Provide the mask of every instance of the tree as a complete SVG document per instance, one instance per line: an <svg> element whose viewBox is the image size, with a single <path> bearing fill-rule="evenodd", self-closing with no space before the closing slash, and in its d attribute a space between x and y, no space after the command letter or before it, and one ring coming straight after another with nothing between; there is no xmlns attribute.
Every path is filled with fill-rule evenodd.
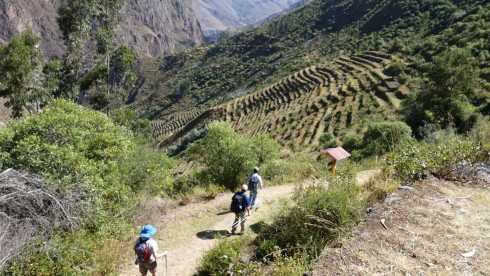
<svg viewBox="0 0 490 276"><path fill-rule="evenodd" d="M81 103L88 101L98 109L107 109L111 100L119 98L117 94L126 92L136 83L136 75L130 70L138 57L127 45L116 46L116 37L115 30L121 19L124 0L68 0L66 4L58 9L58 24L61 30L67 49L63 59L64 78L62 82L63 90L67 91L65 96Z"/></svg>
<svg viewBox="0 0 490 276"><path fill-rule="evenodd" d="M250 169L261 164L261 162L274 158L274 154L278 148L277 143L271 139L263 135L252 138L236 133L229 124L222 122L214 122L209 125L208 134L202 139L190 145L186 152L189 157L197 158L205 164L204 172L215 182L231 190L233 190L246 181L247 174Z"/></svg>
<svg viewBox="0 0 490 276"><path fill-rule="evenodd" d="M453 47L434 58L427 75L427 80L425 81L415 99L412 99L412 104L407 106L406 110L412 110L409 115L419 109L425 111L425 116L427 120L445 127L454 122L459 129L467 123L473 114L467 111L473 110L470 100L474 95L474 92L478 82L479 71L476 60L468 49Z"/></svg>
<svg viewBox="0 0 490 276"><path fill-rule="evenodd" d="M34 34L29 30L15 37L6 45L0 48L0 96L7 98L6 106L12 108L12 117L21 117L24 111L31 113L37 112L40 105L44 103L45 90L43 87L44 76L42 71L43 59L43 54L39 47L40 38Z"/></svg>

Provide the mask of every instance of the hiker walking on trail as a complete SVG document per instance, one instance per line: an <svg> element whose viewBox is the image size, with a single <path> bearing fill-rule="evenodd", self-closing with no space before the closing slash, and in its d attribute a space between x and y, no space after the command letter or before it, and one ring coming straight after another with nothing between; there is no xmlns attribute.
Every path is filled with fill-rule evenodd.
<svg viewBox="0 0 490 276"><path fill-rule="evenodd" d="M235 234L239 223L241 224L241 228L240 235L244 234L246 222L246 217L250 215L250 202L249 198L245 193L248 189L248 187L245 183L242 187L240 192L237 192L233 195L231 205L230 207L231 211L235 213L235 219L233 224L231 234Z"/></svg>
<svg viewBox="0 0 490 276"><path fill-rule="evenodd" d="M157 258L164 256L166 257L168 253L167 251L160 253L158 252L159 250L157 242L150 238L158 231L152 225L148 224L143 227L140 233L140 237L136 241L134 246L134 250L137 256L135 264L138 264L140 273L144 276L147 275L148 270L153 276L157 276Z"/></svg>
<svg viewBox="0 0 490 276"><path fill-rule="evenodd" d="M256 167L255 167L252 172L249 176L247 181L250 192L251 209L255 211L255 203L257 196L259 187L261 189L263 188L263 184L261 176L258 173L260 168Z"/></svg>

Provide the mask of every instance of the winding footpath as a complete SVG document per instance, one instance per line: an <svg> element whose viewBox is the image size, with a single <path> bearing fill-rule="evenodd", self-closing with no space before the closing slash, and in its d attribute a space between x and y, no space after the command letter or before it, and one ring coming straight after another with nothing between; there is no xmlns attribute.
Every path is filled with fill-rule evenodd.
<svg viewBox="0 0 490 276"><path fill-rule="evenodd" d="M192 275L196 272L202 258L206 252L216 246L219 240L214 237L216 233L225 234L230 231L234 218L234 214L228 211L231 200L232 193L224 193L209 201L194 203L172 209L161 217L147 222L155 226L159 230L154 238L158 243L161 251L166 250L170 252L166 263L164 258L158 261L158 275L181 276ZM258 192L258 210L252 213L247 222L247 235L253 235L250 226L272 216L281 199L287 199L293 194L294 188L297 184L286 184L282 185L266 187ZM120 270L120 275L127 276L139 275L138 266L134 264L134 254L133 250L128 250L126 258ZM364 183L379 170L372 170L358 173L357 182ZM133 241L129 241L126 248L132 248ZM305 185L310 184L305 181Z"/></svg>
<svg viewBox="0 0 490 276"><path fill-rule="evenodd" d="M193 275L196 271L202 258L208 250L212 249L220 239L213 238L215 233L225 233L231 230L231 225L234 219L234 214L227 212L231 201L232 193L224 193L210 201L194 203L171 210L171 213L163 215L159 221L150 221L159 231L155 236L161 251L166 250L170 252L167 259L167 269L164 258L158 261L158 274L162 276L167 271L169 276L178 276ZM279 204L279 200L290 197L294 189L294 184L285 184L285 185L266 187L259 191L258 199L261 204L255 213L253 211L247 222L247 229L249 235L251 232L249 226L262 220L271 214L275 204ZM134 252L127 253L127 257L123 264L120 275L128 276L131 275L139 275L138 266L134 264ZM131 249L133 240L127 247Z"/></svg>

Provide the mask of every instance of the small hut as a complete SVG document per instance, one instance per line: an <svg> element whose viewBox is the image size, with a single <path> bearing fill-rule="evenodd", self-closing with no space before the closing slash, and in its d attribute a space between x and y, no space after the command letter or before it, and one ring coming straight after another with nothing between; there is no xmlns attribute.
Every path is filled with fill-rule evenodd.
<svg viewBox="0 0 490 276"><path fill-rule="evenodd" d="M336 164L337 161L342 160L351 156L351 154L349 153L341 147L338 147L334 148L328 148L320 152L321 156L326 155L330 160L329 164L332 175L334 175L335 174Z"/></svg>

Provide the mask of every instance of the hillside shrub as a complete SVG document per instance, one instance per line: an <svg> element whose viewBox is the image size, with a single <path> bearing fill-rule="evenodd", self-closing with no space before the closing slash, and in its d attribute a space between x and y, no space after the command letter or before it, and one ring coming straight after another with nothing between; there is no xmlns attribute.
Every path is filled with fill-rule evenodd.
<svg viewBox="0 0 490 276"><path fill-rule="evenodd" d="M119 108L121 109L111 110L111 118L119 125L124 126L131 130L135 134L149 140L152 134L152 128L150 120L146 119L139 118L135 112L135 111L129 108Z"/></svg>
<svg viewBox="0 0 490 276"><path fill-rule="evenodd" d="M0 130L0 160L1 169L12 167L17 170L41 174L49 185L55 190L68 193L79 193L80 200L87 210L84 216L76 219L80 222L80 228L74 229L69 233L48 231L49 237L32 237L31 249L27 248L22 258L12 261L7 270L26 275L51 275L86 274L109 274L114 272L117 252L106 247L113 241L128 233L127 218L131 214L136 194L148 192L158 194L171 191L170 172L172 162L164 155L136 142L131 132L114 124L112 120L103 114L63 100L54 100L40 114L13 121ZM100 256L101 248L109 252L108 256Z"/></svg>
<svg viewBox="0 0 490 276"><path fill-rule="evenodd" d="M362 136L353 134L354 135L349 134L345 134L342 139L343 143L342 147L346 150L350 152L360 149L363 145L363 143Z"/></svg>
<svg viewBox="0 0 490 276"><path fill-rule="evenodd" d="M336 143L335 138L333 134L329 132L325 132L320 135L319 140L320 147L323 149L336 147L337 146Z"/></svg>
<svg viewBox="0 0 490 276"><path fill-rule="evenodd" d="M96 112L62 100L56 100L47 106L41 114L29 117L23 120L15 120L9 123L7 127L2 129L0 133L0 150L6 153L2 161L3 169L10 167L20 170L25 170L35 173L40 173L47 179L62 184L78 183L86 186L92 197L110 198L115 199L120 195L129 192L128 188L117 181L119 174L117 166L117 160L126 155L134 148L132 141L132 135L116 125L102 113Z"/></svg>
<svg viewBox="0 0 490 276"><path fill-rule="evenodd" d="M369 125L368 129L364 134L363 139L363 143L365 147L362 152L364 156L382 155L387 152L391 151L398 147L400 143L410 140L412 132L410 127L406 124L402 122L382 122Z"/></svg>
<svg viewBox="0 0 490 276"><path fill-rule="evenodd" d="M130 188L135 194L142 193L147 193L153 196L167 197L173 194L175 190L171 177L171 170L175 165L175 161L167 157L163 151L152 147L146 144L136 144L133 150L129 152L118 160L118 169L121 173L119 179L120 183Z"/></svg>
<svg viewBox="0 0 490 276"><path fill-rule="evenodd" d="M460 172L464 167L463 165L469 166L474 163L483 161L488 162L489 158L488 145L488 140L483 146L480 142L461 136L453 136L449 137L443 137L432 144L425 141L417 142L409 141L397 150L388 155L387 160L387 169L394 173L397 177L407 180L415 180L424 178L430 174L442 179L448 179L457 178Z"/></svg>
<svg viewBox="0 0 490 276"><path fill-rule="evenodd" d="M358 199L359 189L352 177L339 176L319 183L298 189L293 196L294 205L283 212L268 229L261 233L255 242L261 249L261 256L265 256L273 252L276 246L284 250L283 254L291 256L299 251L309 255L311 260L315 259L321 252L326 244L335 241L352 227L356 225L362 216L364 202Z"/></svg>
<svg viewBox="0 0 490 276"><path fill-rule="evenodd" d="M204 256L198 269L197 275L225 275L237 273L237 275L253 275L253 273L256 269L252 263L246 262L242 259L244 256L243 248L249 240L242 238L240 239L224 239L220 241L216 247L211 250Z"/></svg>
<svg viewBox="0 0 490 276"><path fill-rule="evenodd" d="M478 83L479 69L477 65L477 61L471 54L470 50L465 48L452 47L438 55L433 57L433 62L429 64L428 68L427 77L415 98L411 98L404 105L405 112L407 120L414 129L421 125L423 120L445 127L454 124L460 133L470 128L475 123L475 109L471 102L474 96ZM422 110L423 114L419 114Z"/></svg>
<svg viewBox="0 0 490 276"><path fill-rule="evenodd" d="M390 65L383 71L386 75L394 77L397 77L404 73L408 71L408 68L406 64L399 62L395 62Z"/></svg>
<svg viewBox="0 0 490 276"><path fill-rule="evenodd" d="M264 135L258 135L254 137L249 137L236 133L229 124L221 122L214 122L209 125L208 133L205 137L190 145L187 150L187 154L188 158L194 158L202 162L204 165L203 173L207 174L215 183L223 186L230 190L235 189L245 182L248 174L254 166L259 166L264 162L273 160L279 148L278 144L273 140Z"/></svg>
<svg viewBox="0 0 490 276"><path fill-rule="evenodd" d="M318 153L308 154L296 154L284 156L280 156L280 157L264 164L261 175L267 179L273 184L279 184L301 182L307 179L315 178L320 179L330 174L326 167L328 160L325 158L319 156ZM343 170L350 166L343 164L340 170Z"/></svg>

